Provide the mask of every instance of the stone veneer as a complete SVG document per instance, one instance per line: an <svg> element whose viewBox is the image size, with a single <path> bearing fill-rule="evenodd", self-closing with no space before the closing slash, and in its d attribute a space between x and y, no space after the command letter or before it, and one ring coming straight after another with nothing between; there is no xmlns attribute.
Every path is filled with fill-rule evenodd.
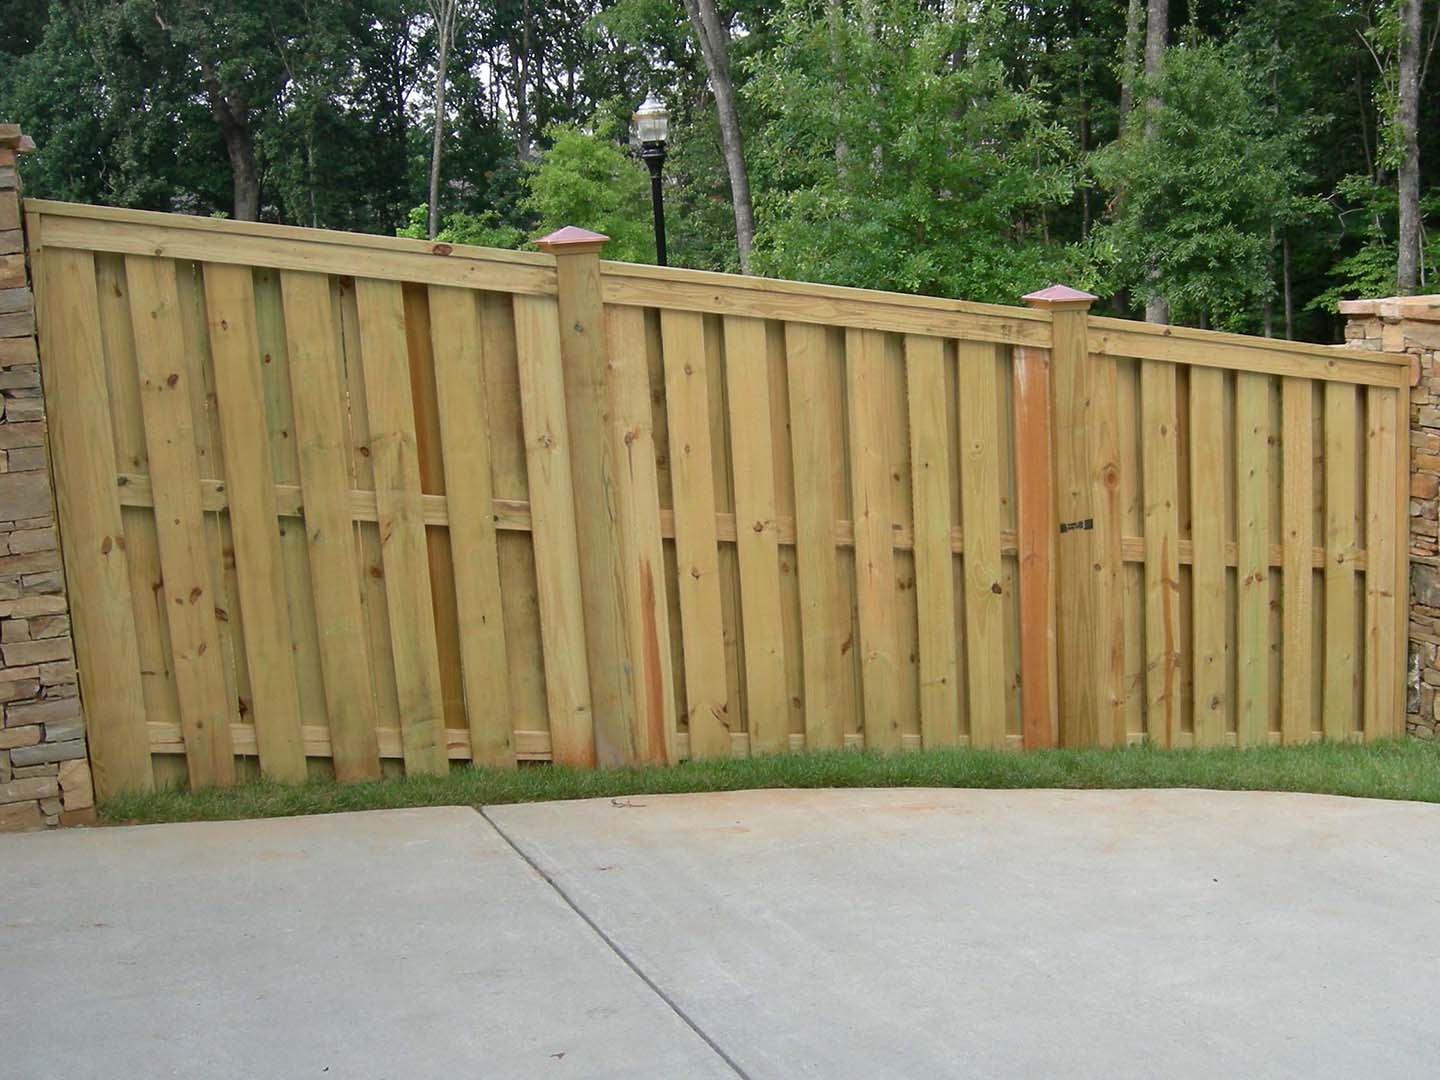
<svg viewBox="0 0 1440 1080"><path fill-rule="evenodd" d="M0 124L0 607L0 831L94 821L94 801L55 518L35 332L33 297L28 283L22 227L17 159L34 148L16 125Z"/></svg>
<svg viewBox="0 0 1440 1080"><path fill-rule="evenodd" d="M1346 338L1350 347L1410 355L1412 372L1410 408L1410 601L1407 708L1406 727L1410 734L1427 739L1440 735L1440 597L1440 294L1342 302L1339 311L1347 317Z"/></svg>

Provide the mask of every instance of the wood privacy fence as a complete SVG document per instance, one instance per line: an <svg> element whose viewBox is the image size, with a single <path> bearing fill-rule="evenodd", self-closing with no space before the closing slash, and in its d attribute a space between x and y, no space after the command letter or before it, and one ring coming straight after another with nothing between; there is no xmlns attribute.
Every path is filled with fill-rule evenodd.
<svg viewBox="0 0 1440 1080"><path fill-rule="evenodd" d="M175 778L222 784L253 768L290 781L319 770L359 780L400 759L408 772L547 759L582 765L831 747L1255 744L1398 734L1403 705L1408 367L1379 355L1091 317L1084 295L1049 289L1019 309L599 261L592 234L565 229L536 255L33 201L26 210L65 559L96 780L103 792Z"/></svg>

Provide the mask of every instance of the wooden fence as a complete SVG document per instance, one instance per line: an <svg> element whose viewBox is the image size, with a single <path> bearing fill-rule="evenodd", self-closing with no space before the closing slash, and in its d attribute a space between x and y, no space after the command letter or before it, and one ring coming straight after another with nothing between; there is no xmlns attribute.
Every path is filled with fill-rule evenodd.
<svg viewBox="0 0 1440 1080"><path fill-rule="evenodd" d="M93 762L101 793L175 779L222 784L254 770L292 781L320 771L350 781L392 770L443 772L452 761L609 763L845 746L1221 745L1399 734L1403 705L1408 368L1379 355L1091 317L1084 296L1050 289L1019 309L600 261L590 234L564 229L539 255L34 201L26 207L63 543Z"/></svg>

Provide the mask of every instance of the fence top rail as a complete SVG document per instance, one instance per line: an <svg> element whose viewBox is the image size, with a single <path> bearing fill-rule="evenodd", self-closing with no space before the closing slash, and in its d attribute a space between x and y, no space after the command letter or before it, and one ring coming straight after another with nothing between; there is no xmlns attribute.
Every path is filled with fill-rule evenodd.
<svg viewBox="0 0 1440 1080"><path fill-rule="evenodd" d="M1158 360L1190 365L1214 367L1267 374L1374 385L1401 386L1409 384L1409 363L1407 357L1361 351L1341 346L1298 342L1103 317L1092 317L1087 321L1088 349L1093 355Z"/></svg>
<svg viewBox="0 0 1440 1080"><path fill-rule="evenodd" d="M433 284L444 284L534 294L554 294L557 288L553 256L377 235L31 199L24 200L32 248L57 247L126 254L137 254Z"/></svg>

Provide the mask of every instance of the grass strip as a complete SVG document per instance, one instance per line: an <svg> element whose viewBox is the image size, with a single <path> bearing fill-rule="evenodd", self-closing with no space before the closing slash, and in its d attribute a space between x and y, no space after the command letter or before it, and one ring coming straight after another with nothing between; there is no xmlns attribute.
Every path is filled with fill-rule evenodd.
<svg viewBox="0 0 1440 1080"><path fill-rule="evenodd" d="M584 771L536 763L508 771L457 765L447 776L415 776L344 785L322 780L288 786L261 780L194 792L179 788L117 795L99 806L100 819L109 824L258 818L421 806L503 804L521 802L772 788L867 788L914 787L1009 789L1094 789L1191 788L1303 792L1440 803L1440 744L1411 739L1360 744L1316 744L1284 748L1161 750L1148 748L1056 750L1025 753L962 749L924 751L889 755L843 750Z"/></svg>

